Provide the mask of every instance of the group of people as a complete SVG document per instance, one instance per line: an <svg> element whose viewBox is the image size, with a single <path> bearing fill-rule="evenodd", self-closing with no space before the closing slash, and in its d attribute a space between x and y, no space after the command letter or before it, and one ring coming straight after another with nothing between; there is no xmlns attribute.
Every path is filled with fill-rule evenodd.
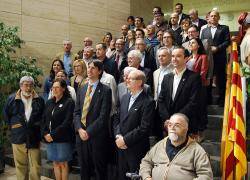
<svg viewBox="0 0 250 180"><path fill-rule="evenodd" d="M193 9L189 11L189 15L182 13L183 7L182 3L177 3L169 22L164 20L164 15L160 7L154 7L153 12L153 20L145 27L142 17L129 16L127 20L128 24L122 25L120 38L114 38L111 33L106 33L101 43L97 43L94 50L92 38L88 37L84 38L84 47L76 55L72 51L72 42L68 40L63 41L64 51L57 54L52 63L49 77L45 78L43 99L34 91L34 81L32 77L25 76L20 79L20 89L8 99L4 110L6 120L11 128L12 144L17 176L20 180L28 177L28 171L30 179L39 179L41 162L40 157L40 141L44 140L47 144L47 158L53 162L54 172L57 180L64 180L68 178L69 167L68 162L72 159L73 149L76 148L80 171L81 180L90 180L93 175L98 180L108 179L107 170L108 164L114 164L117 168L118 176L114 179L125 180L127 172L137 172L145 179L212 179L213 174L207 154L198 143L204 139L203 134L207 124L207 105L212 98L212 86L215 82L219 92L218 104L223 105L225 92L226 74L225 70L227 61L226 49L230 43L229 27L219 24L219 11L213 10L208 13L206 20L199 19L197 10ZM150 135L157 143L150 151Z"/></svg>

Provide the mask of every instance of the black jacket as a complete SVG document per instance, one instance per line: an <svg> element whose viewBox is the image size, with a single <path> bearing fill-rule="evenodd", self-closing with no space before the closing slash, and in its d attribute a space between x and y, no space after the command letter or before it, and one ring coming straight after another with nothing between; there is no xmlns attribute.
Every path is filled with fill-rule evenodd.
<svg viewBox="0 0 250 180"><path fill-rule="evenodd" d="M16 144L21 144L25 143L26 144L26 148L39 148L41 137L40 129L40 125L42 120L42 116L44 108L44 100L34 92L33 93L32 105L32 110L31 115L29 121L26 120L25 113L24 105L21 99L20 95L21 91L20 90L15 94L10 95L8 99L4 108L4 116L7 123L10 127L11 131L11 143Z"/></svg>
<svg viewBox="0 0 250 180"><path fill-rule="evenodd" d="M57 103L54 98L48 100L45 106L45 108L43 116L43 122L44 120L42 133L43 137L47 134L50 134L53 140L53 142L71 142L73 137L73 127L72 129L73 116L74 108L75 104L72 98L63 96Z"/></svg>
<svg viewBox="0 0 250 180"><path fill-rule="evenodd" d="M129 148L125 150L127 156L132 156L136 158L142 158L146 153L149 149L149 137L151 129L152 122L154 118L155 103L154 100L143 91L142 91L133 104L128 112L128 108L131 94L127 94L123 96L121 106L120 104L119 116L116 117L114 121L114 136L121 134L123 137L126 145Z"/></svg>
<svg viewBox="0 0 250 180"><path fill-rule="evenodd" d="M78 128L84 128L87 132L91 141L95 141L100 144L104 144L107 142L103 142L103 138L104 140L108 138L108 122L111 110L112 98L112 94L111 89L107 86L99 82L92 97L92 98L87 115L86 120L86 127L83 126L81 122L82 110L84 102L85 96L88 86L88 84L85 84L83 88L81 89L77 95L76 108L75 106L74 115L74 126L77 134L77 132Z"/></svg>
<svg viewBox="0 0 250 180"><path fill-rule="evenodd" d="M190 119L189 124L189 132L192 133L196 133L198 129L197 130L198 126L197 122L200 117L199 116L197 112L197 110L200 106L199 101L201 89L201 79L199 74L191 71L187 69L183 74L183 75L178 86L174 100L172 100L174 74L172 73L165 75L161 86L161 90L158 101L159 105L159 113L161 118L163 122L168 119L175 113L182 113L184 114Z"/></svg>

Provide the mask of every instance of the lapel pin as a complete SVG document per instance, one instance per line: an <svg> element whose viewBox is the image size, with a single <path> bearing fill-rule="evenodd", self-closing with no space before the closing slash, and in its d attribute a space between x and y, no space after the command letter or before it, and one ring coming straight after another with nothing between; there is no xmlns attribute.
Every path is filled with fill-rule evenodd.
<svg viewBox="0 0 250 180"><path fill-rule="evenodd" d="M60 104L59 106L60 108L63 107L63 104Z"/></svg>

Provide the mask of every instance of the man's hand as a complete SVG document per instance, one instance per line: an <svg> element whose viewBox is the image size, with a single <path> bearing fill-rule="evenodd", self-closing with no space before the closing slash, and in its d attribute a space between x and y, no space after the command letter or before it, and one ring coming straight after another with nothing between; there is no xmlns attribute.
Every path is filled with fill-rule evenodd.
<svg viewBox="0 0 250 180"><path fill-rule="evenodd" d="M84 141L88 140L89 137L88 134L84 129L80 128L79 127L78 131L80 138Z"/></svg>
<svg viewBox="0 0 250 180"><path fill-rule="evenodd" d="M50 134L48 134L43 137L45 138L47 142L52 142L53 140L53 139Z"/></svg>
<svg viewBox="0 0 250 180"><path fill-rule="evenodd" d="M144 180L152 180L152 178L150 177L148 177Z"/></svg>
<svg viewBox="0 0 250 180"><path fill-rule="evenodd" d="M127 149L127 147L124 141L123 136L120 135L118 136L117 137L116 141L115 141L118 148L121 149Z"/></svg>
<svg viewBox="0 0 250 180"><path fill-rule="evenodd" d="M218 48L215 46L211 46L211 50L213 54L214 53L218 51Z"/></svg>

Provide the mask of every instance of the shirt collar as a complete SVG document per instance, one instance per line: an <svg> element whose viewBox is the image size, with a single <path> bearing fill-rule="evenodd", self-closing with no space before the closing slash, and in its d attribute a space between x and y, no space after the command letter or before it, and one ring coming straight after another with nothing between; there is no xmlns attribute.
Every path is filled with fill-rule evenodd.
<svg viewBox="0 0 250 180"><path fill-rule="evenodd" d="M135 99L140 95L143 90L144 89L141 90L134 95L133 96L131 92L131 98Z"/></svg>
<svg viewBox="0 0 250 180"><path fill-rule="evenodd" d="M92 83L88 82L88 85L93 87L94 88L98 85L99 81L98 79L96 82Z"/></svg>
<svg viewBox="0 0 250 180"><path fill-rule="evenodd" d="M160 66L160 70L163 71L170 69L174 68L173 67L172 63L170 63L166 66Z"/></svg>
<svg viewBox="0 0 250 180"><path fill-rule="evenodd" d="M174 75L177 76L182 76L186 70L186 66L178 75L175 68L173 71Z"/></svg>

